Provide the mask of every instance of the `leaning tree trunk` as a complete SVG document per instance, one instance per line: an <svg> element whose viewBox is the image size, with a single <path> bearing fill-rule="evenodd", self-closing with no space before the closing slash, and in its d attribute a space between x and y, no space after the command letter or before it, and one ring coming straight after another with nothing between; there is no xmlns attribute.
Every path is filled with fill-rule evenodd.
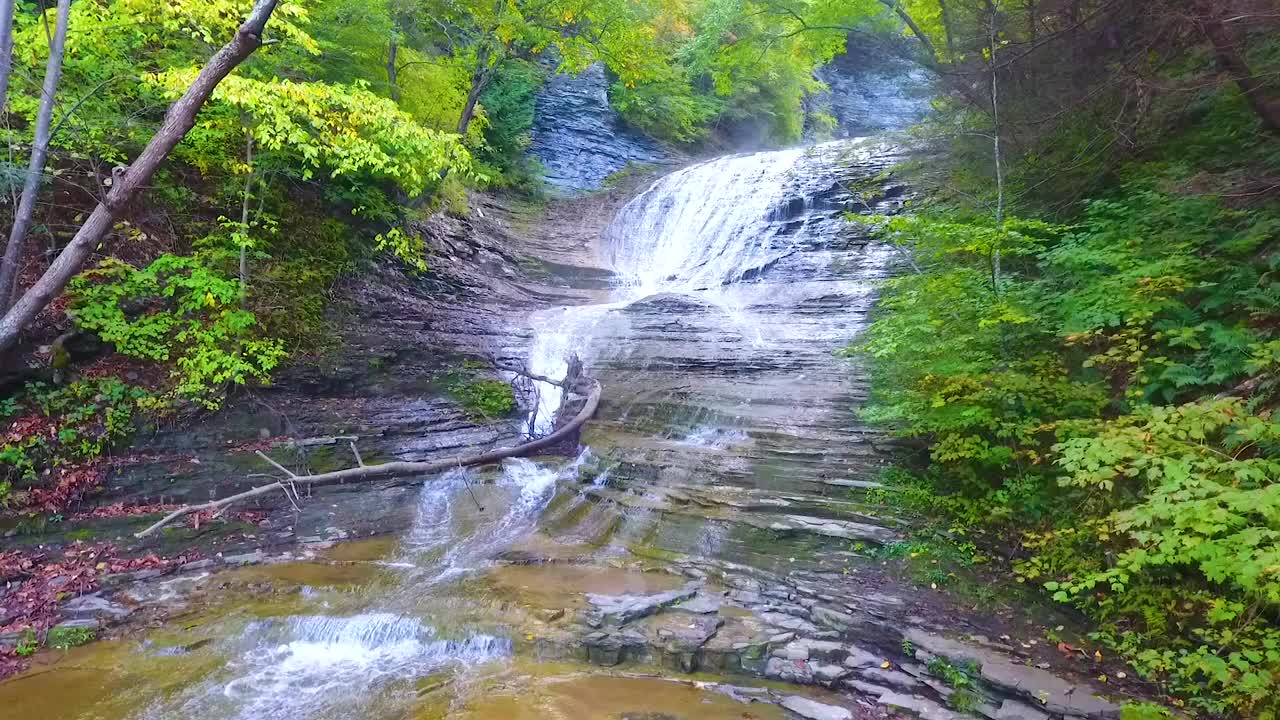
<svg viewBox="0 0 1280 720"><path fill-rule="evenodd" d="M1250 106L1271 132L1280 133L1280 97L1268 87L1266 78L1254 74L1248 64L1244 51L1245 39L1243 34L1229 29L1223 17L1223 10L1219 5L1220 0L1202 0L1195 5L1199 23L1203 33L1213 47L1215 58L1220 68L1236 83Z"/></svg>
<svg viewBox="0 0 1280 720"><path fill-rule="evenodd" d="M56 95L62 72L71 0L59 0L55 30L50 41L50 49L27 173L4 255L0 265L0 310L8 310L11 304L24 254L25 239L32 221L48 154Z"/></svg>
<svg viewBox="0 0 1280 720"><path fill-rule="evenodd" d="M480 98L489 80L492 71L489 66L490 52L483 47L477 51L476 63L472 76L470 90L457 127L457 134L465 136L472 121Z"/></svg>
<svg viewBox="0 0 1280 720"><path fill-rule="evenodd" d="M262 45L265 26L279 0L257 0L249 16L231 41L219 50L201 71L188 89L169 109L162 125L132 165L117 174L111 189L44 274L14 305L0 320L0 352L8 351L16 345L23 329L56 297L79 271L128 204L145 188L158 167L195 124L197 114L221 81L236 67Z"/></svg>

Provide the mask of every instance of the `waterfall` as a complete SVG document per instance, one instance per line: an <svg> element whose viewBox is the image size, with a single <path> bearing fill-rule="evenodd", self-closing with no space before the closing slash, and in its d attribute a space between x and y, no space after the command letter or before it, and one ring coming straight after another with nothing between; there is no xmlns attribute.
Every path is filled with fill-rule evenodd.
<svg viewBox="0 0 1280 720"><path fill-rule="evenodd" d="M535 314L530 323L534 332L527 360L533 373L554 378L563 377L569 357L575 354L588 363L618 350L592 341L600 335L625 335L626 316L618 311L647 298L668 293L685 296L720 310L727 326L759 346L768 340L748 308L754 298L741 292L772 265L793 252L803 235L790 232L814 210L810 193L801 190L810 174L830 175L831 154L858 148L858 143L845 141L814 147L729 156L690 166L662 177L624 206L605 231L603 254L615 274L616 284L608 303L560 307ZM548 433L563 398L559 386L536 381L538 401L528 421L538 435ZM806 161L815 157L822 159L816 171L806 167Z"/></svg>
<svg viewBox="0 0 1280 720"><path fill-rule="evenodd" d="M686 168L661 178L622 209L607 230L608 258L619 277L621 298L636 299L664 292L687 293L707 290L739 281L777 258L780 252L772 246L772 227L777 225L774 212L784 192L788 175L793 172L805 151L794 149L721 158Z"/></svg>

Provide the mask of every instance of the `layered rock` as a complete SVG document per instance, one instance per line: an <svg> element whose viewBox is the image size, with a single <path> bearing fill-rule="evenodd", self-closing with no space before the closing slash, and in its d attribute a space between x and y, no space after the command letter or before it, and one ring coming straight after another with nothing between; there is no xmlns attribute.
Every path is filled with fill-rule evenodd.
<svg viewBox="0 0 1280 720"><path fill-rule="evenodd" d="M570 194L599 189L606 179L630 166L664 164L671 160L670 154L654 142L626 128L608 101L608 79L603 64L595 63L578 75L556 74L550 77L537 96L530 154L545 167L544 179L551 188L560 193Z"/></svg>

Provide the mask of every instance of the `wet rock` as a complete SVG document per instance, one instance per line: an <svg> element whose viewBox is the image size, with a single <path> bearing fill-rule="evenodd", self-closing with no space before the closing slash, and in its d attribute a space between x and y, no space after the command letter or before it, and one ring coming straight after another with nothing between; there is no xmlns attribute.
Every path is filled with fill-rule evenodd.
<svg viewBox="0 0 1280 720"><path fill-rule="evenodd" d="M833 705L824 704L799 696L788 696L779 704L784 708L797 715L808 720L852 720L853 714L848 709Z"/></svg>
<svg viewBox="0 0 1280 720"><path fill-rule="evenodd" d="M619 626L636 619L648 616L662 609L694 597L699 587L699 583L690 583L683 588L662 593L647 595L610 595L590 593L586 595L586 599L594 608L588 619L589 624L598 627L602 625Z"/></svg>
<svg viewBox="0 0 1280 720"><path fill-rule="evenodd" d="M609 667L615 666L627 660L641 661L648 658L646 640L643 634L627 631L620 632L601 632L593 633L584 638L583 644L586 651L586 660L593 664Z"/></svg>
<svg viewBox="0 0 1280 720"><path fill-rule="evenodd" d="M565 615L567 611L563 608L545 608L537 611L536 615L541 622L550 623L562 619Z"/></svg>
<svg viewBox="0 0 1280 720"><path fill-rule="evenodd" d="M878 48L861 47L851 40L847 52L838 56L814 74L828 87L808 100L810 107L823 109L836 119L838 136L853 137L885 130L902 129L920 120L928 109L928 75L918 67L898 59Z"/></svg>
<svg viewBox="0 0 1280 720"><path fill-rule="evenodd" d="M968 660L978 664L981 678L994 687L1039 703L1049 714L1091 718L1119 718L1119 706L1100 696L1096 688L1086 683L1075 683L1054 675L1042 669L1019 664L992 649L946 638L915 628L905 633L905 639L913 643L916 648L930 654L954 660Z"/></svg>
<svg viewBox="0 0 1280 720"><path fill-rule="evenodd" d="M847 630L855 624L855 619L852 615L845 613L823 606L815 606L811 612L811 617L814 622L822 626L841 631Z"/></svg>
<svg viewBox="0 0 1280 720"><path fill-rule="evenodd" d="M118 622L132 614L132 609L121 604L109 600L100 593L95 593L70 600L61 607L60 613L63 618L70 620L99 619L100 618Z"/></svg>
<svg viewBox="0 0 1280 720"><path fill-rule="evenodd" d="M775 649L771 654L777 657L796 660L821 659L829 659L842 660L847 651L844 645L838 642L805 638L795 640L780 648Z"/></svg>
<svg viewBox="0 0 1280 720"><path fill-rule="evenodd" d="M1010 699L1005 699L994 714L994 720L1050 720L1048 714L1026 704Z"/></svg>
<svg viewBox="0 0 1280 720"><path fill-rule="evenodd" d="M647 619L644 625L650 645L661 651L663 664L683 672L693 672L699 669L701 652L704 645L719 629L724 621L719 618L677 612L664 614Z"/></svg>
<svg viewBox="0 0 1280 720"><path fill-rule="evenodd" d="M255 564L259 564L265 561L266 557L265 553L261 550L256 550L251 552L242 554L228 555L222 558L224 564L235 566L239 566Z"/></svg>
<svg viewBox="0 0 1280 720"><path fill-rule="evenodd" d="M766 678L797 684L806 685L814 683L813 671L809 663L805 660L770 657L765 666L764 673Z"/></svg>
<svg viewBox="0 0 1280 720"><path fill-rule="evenodd" d="M704 593L700 593L693 598L675 605L675 609L697 614L706 614L718 612L723 603L722 599L716 596Z"/></svg>
<svg viewBox="0 0 1280 720"><path fill-rule="evenodd" d="M63 631L81 629L96 630L101 627L102 622L95 618L83 618L79 619L74 619L61 622L53 626L52 630L61 630Z"/></svg>
<svg viewBox="0 0 1280 720"><path fill-rule="evenodd" d="M862 668L878 666L882 661L878 656L855 646L850 646L848 650L849 654L844 661L845 665L851 668Z"/></svg>
<svg viewBox="0 0 1280 720"><path fill-rule="evenodd" d="M848 540L859 540L881 544L888 544L900 539L899 533L885 527L846 520L831 519L797 515L784 515L771 520L766 526L771 530L805 532Z"/></svg>
<svg viewBox="0 0 1280 720"><path fill-rule="evenodd" d="M869 681L879 684L906 690L913 690L924 687L923 683L915 678L901 671L876 667L862 669L858 672L859 676Z"/></svg>
<svg viewBox="0 0 1280 720"><path fill-rule="evenodd" d="M811 633L819 631L816 626L802 617L782 612L772 611L766 611L759 614L761 618L771 625L788 630Z"/></svg>
<svg viewBox="0 0 1280 720"><path fill-rule="evenodd" d="M852 670L833 664L828 664L814 663L811 664L813 676L818 683L826 685L830 685L849 674Z"/></svg>
<svg viewBox="0 0 1280 720"><path fill-rule="evenodd" d="M965 717L927 698L917 695L911 695L895 692L889 692L879 696L878 703L888 707L906 710L922 720L960 720Z"/></svg>

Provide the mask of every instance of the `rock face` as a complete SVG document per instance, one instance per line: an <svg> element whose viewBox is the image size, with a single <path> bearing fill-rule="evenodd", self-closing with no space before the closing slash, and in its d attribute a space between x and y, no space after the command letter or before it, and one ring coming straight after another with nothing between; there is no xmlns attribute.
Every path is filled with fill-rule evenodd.
<svg viewBox="0 0 1280 720"><path fill-rule="evenodd" d="M603 65L597 62L577 76L557 74L549 78L537 97L530 152L546 169L544 180L554 190L565 195L598 189L609 176L634 164L662 164L670 162L670 156L654 142L623 127L617 112L608 104L608 81Z"/></svg>
<svg viewBox="0 0 1280 720"><path fill-rule="evenodd" d="M817 71L816 76L830 89L809 99L809 109L825 111L837 120L836 136L841 137L864 136L887 130L901 130L922 119L929 106L928 75L924 70L905 61L875 53L851 43L848 51Z"/></svg>

